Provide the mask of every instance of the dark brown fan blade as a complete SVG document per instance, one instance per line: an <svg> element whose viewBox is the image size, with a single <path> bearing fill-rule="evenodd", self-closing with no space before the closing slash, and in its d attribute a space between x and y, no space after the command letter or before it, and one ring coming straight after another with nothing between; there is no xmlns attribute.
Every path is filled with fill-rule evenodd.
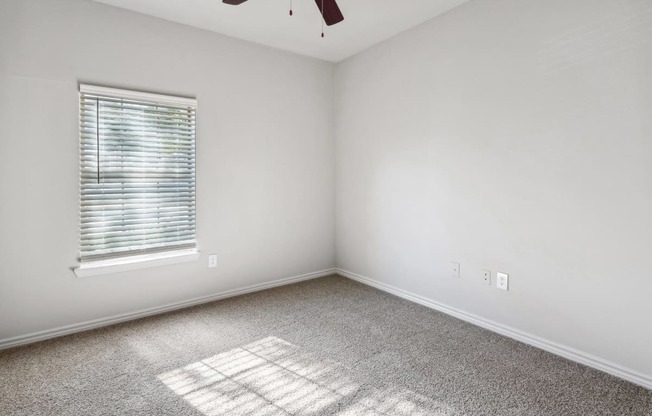
<svg viewBox="0 0 652 416"><path fill-rule="evenodd" d="M315 0L316 3L324 19L325 23L329 26L333 25L340 22L344 20L344 18L335 0ZM324 10L322 10L322 3L323 7Z"/></svg>
<svg viewBox="0 0 652 416"><path fill-rule="evenodd" d="M248 0L223 0L223 4L224 3L231 5L238 5L243 3Z"/></svg>

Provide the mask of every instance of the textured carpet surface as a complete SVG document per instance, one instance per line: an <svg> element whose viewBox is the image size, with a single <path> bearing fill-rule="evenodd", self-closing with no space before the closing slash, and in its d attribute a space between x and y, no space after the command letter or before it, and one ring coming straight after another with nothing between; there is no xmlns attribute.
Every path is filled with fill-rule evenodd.
<svg viewBox="0 0 652 416"><path fill-rule="evenodd" d="M642 388L341 277L333 276L203 305L192 308L0 352L0 415L441 415L652 415L652 392Z"/></svg>

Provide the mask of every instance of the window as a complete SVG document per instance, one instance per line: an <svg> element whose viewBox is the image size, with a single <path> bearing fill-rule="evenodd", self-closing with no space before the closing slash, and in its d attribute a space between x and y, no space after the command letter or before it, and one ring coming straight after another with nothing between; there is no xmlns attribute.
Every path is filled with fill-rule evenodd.
<svg viewBox="0 0 652 416"><path fill-rule="evenodd" d="M81 231L80 258L81 265L91 262L105 262L112 259L182 250L195 249L195 122L196 100L82 85L80 89L80 160Z"/></svg>

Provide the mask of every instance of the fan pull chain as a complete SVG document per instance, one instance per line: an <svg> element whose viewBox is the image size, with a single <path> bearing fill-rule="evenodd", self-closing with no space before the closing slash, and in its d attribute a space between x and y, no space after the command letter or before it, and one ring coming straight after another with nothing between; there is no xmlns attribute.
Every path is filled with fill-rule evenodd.
<svg viewBox="0 0 652 416"><path fill-rule="evenodd" d="M322 0L321 3L322 23L321 21L322 30L321 37L324 38L324 19L325 21L324 12L324 1Z"/></svg>
<svg viewBox="0 0 652 416"><path fill-rule="evenodd" d="M292 16L293 16L292 0L290 0L290 6L289 15Z"/></svg>

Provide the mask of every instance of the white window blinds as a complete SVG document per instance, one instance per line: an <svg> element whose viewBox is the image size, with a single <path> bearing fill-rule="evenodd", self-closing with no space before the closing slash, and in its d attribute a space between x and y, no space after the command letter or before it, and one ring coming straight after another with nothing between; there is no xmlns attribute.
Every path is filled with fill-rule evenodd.
<svg viewBox="0 0 652 416"><path fill-rule="evenodd" d="M81 262L162 251L195 248L195 120L196 104L195 100L82 85L80 89L81 242L80 257Z"/></svg>

